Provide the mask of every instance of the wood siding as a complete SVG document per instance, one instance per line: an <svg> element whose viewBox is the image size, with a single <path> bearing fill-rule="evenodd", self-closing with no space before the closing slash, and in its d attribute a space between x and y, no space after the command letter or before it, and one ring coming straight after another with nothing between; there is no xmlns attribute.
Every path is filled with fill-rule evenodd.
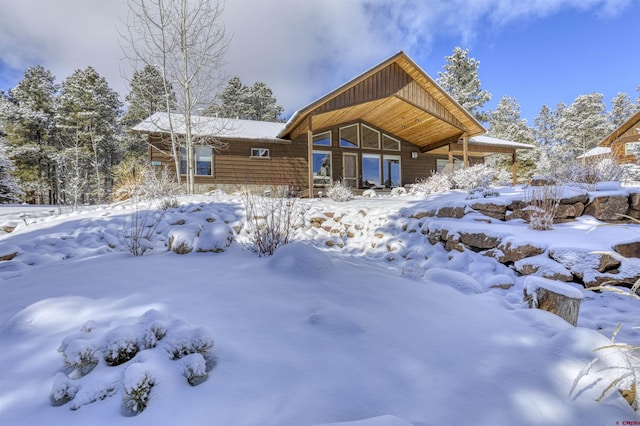
<svg viewBox="0 0 640 426"><path fill-rule="evenodd" d="M212 190L222 186L243 185L255 185L276 186L285 185L293 187L297 190L307 188L307 143L262 141L250 140L229 140L226 148L213 151L212 176L195 176L195 183L203 190ZM169 154L161 151L168 151L170 145L168 141L161 139L156 135L151 137L150 157L152 162L160 162L162 166L167 166L169 170L175 173L175 163ZM251 148L260 148L269 149L270 154L269 158L251 158ZM154 145L160 149L153 148Z"/></svg>
<svg viewBox="0 0 640 426"><path fill-rule="evenodd" d="M626 126L627 130L616 136L611 145L611 153L613 159L620 163L636 163L636 155L625 155L625 144L628 143L640 142L640 119L633 122Z"/></svg>

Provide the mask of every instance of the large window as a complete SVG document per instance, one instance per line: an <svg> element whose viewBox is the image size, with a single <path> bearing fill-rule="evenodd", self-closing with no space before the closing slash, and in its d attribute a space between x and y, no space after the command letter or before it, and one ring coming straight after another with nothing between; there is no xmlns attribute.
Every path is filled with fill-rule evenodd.
<svg viewBox="0 0 640 426"><path fill-rule="evenodd" d="M313 145L324 146L331 146L331 131L321 133L313 135Z"/></svg>
<svg viewBox="0 0 640 426"><path fill-rule="evenodd" d="M331 153L322 151L313 151L313 185L329 185L332 183L331 178L332 174L331 167Z"/></svg>
<svg viewBox="0 0 640 426"><path fill-rule="evenodd" d="M383 170L384 186L388 188L397 187L401 185L401 177L400 156L389 156L385 155L383 158Z"/></svg>
<svg viewBox="0 0 640 426"><path fill-rule="evenodd" d="M385 134L383 134L383 149L386 150L394 150L399 151L400 149L400 143L398 140L391 137Z"/></svg>
<svg viewBox="0 0 640 426"><path fill-rule="evenodd" d="M340 128L339 132L340 136L340 147L357 148L359 145L358 141L359 139L359 128L358 124L351 125Z"/></svg>
<svg viewBox="0 0 640 426"><path fill-rule="evenodd" d="M374 154L362 153L362 173L363 185L366 187L381 186L381 180L380 162L381 158L379 154Z"/></svg>
<svg viewBox="0 0 640 426"><path fill-rule="evenodd" d="M380 132L369 127L365 125L362 125L362 147L365 148L376 149L380 149Z"/></svg>
<svg viewBox="0 0 640 426"><path fill-rule="evenodd" d="M212 150L210 146L196 146L194 149L194 170L196 176L212 176ZM180 147L180 174L187 175L187 156L185 147Z"/></svg>

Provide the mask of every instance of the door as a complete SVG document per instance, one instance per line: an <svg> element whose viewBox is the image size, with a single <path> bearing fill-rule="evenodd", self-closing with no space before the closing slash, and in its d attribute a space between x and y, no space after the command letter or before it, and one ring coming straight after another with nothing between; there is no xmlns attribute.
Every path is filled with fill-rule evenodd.
<svg viewBox="0 0 640 426"><path fill-rule="evenodd" d="M356 188L358 184L357 161L357 154L353 153L343 153L343 184L348 187L352 188Z"/></svg>

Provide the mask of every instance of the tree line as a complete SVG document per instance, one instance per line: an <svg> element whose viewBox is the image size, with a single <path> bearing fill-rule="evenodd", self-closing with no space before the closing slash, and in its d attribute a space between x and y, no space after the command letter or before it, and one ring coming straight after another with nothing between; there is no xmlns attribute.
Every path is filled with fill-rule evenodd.
<svg viewBox="0 0 640 426"><path fill-rule="evenodd" d="M129 91L125 98L127 110L115 91L110 88L106 80L92 67L76 71L59 85L50 71L41 66L28 68L22 80L5 94L0 91L0 202L24 202L40 204L59 204L76 206L82 203L100 203L109 201L114 185L114 175L119 165L127 158L146 158L147 144L141 137L131 132L131 128L157 111L166 111L165 83L159 68L149 65L133 73ZM218 101L204 110L204 115L278 122L283 110L278 104L269 87L264 82L256 82L252 87L244 86L237 76L229 80ZM171 110L177 110L176 95L171 90L168 102Z"/></svg>
<svg viewBox="0 0 640 426"><path fill-rule="evenodd" d="M452 97L487 127L489 136L534 145L535 149L520 154L521 158L519 174L524 176L534 173L545 175L554 175L578 161L577 157L596 147L598 143L628 119L640 110L640 96L633 101L628 93L618 93L611 101L611 108L607 109L603 94L595 93L580 95L569 105L558 103L554 108L543 104L531 127L520 115L520 107L516 99L506 95L501 98L494 110L481 109L492 97L489 91L481 89L481 82L479 76L479 61L469 57L469 50L456 47L450 56L445 57L446 63L436 80ZM499 165L509 161L494 155L493 161Z"/></svg>

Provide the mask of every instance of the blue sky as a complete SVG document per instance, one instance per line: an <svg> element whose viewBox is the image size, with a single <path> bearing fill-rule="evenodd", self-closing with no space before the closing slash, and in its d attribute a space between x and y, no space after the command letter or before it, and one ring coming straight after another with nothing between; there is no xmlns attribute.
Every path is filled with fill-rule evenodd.
<svg viewBox="0 0 640 426"><path fill-rule="evenodd" d="M521 106L522 116L532 123L543 104L555 108L558 102L571 103L578 95L601 92L607 105L618 92L626 92L634 99L640 96L636 89L640 84L640 2L636 0L412 0L279 0L277 4L261 0L227 0L224 17L227 30L233 37L227 57L226 73L239 76L247 86L261 80L268 84L288 115L399 51L404 50L434 79L455 47L469 48L470 56L480 61L482 88L492 93L494 99L485 107L492 110L503 95L515 97ZM54 2L31 0L12 2L3 3L0 18L0 91L10 89L20 80L27 67L40 64L51 70L59 83L75 70L93 66L123 98L127 91L124 75L130 75L119 45L118 30L127 11L126 0L61 0Z"/></svg>

